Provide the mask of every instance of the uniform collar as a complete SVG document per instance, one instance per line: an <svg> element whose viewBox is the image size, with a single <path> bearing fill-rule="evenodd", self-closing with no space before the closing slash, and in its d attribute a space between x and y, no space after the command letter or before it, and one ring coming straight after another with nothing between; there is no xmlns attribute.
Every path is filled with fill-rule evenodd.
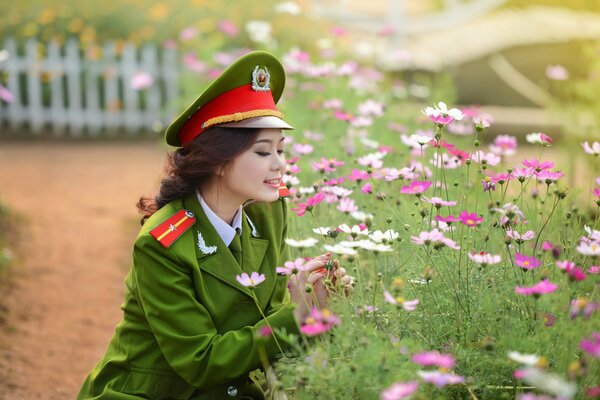
<svg viewBox="0 0 600 400"><path fill-rule="evenodd" d="M227 247L229 246L237 231L241 236L242 228L242 205L237 211L234 217L231 225L228 224L223 220L210 208L201 195L199 191L196 192L200 204L209 221L213 226Z"/></svg>

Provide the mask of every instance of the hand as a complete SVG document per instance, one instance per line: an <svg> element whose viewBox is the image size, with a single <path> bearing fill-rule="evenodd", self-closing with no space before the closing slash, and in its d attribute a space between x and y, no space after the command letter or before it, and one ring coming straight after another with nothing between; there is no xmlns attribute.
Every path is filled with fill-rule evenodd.
<svg viewBox="0 0 600 400"><path fill-rule="evenodd" d="M328 293L327 289L324 284L323 280L327 275L333 273L327 271L324 267L330 261L331 253L325 253L307 262L299 273L290 276L288 283L292 302L294 302L296 306L294 314L297 323L300 325L305 321L309 314L312 307L321 308L327 307ZM316 301L313 298L313 290Z"/></svg>

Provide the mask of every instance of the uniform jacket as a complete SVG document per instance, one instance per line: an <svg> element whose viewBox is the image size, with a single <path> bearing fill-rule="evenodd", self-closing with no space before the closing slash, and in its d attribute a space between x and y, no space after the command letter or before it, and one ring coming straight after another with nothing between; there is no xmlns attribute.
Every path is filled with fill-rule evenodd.
<svg viewBox="0 0 600 400"><path fill-rule="evenodd" d="M285 245L287 207L283 200L251 204L244 209L241 241L243 258L241 267L206 217L194 193L183 199L173 201L162 208L147 220L135 241L132 267L127 276L123 315L104 357L86 378L77 399L227 399L260 398L262 393L249 383L248 372L260 367L259 348L263 346L270 358L278 353L275 340L258 339L257 330L266 324L259 312L249 288L244 287L235 280L238 274L256 271L265 275L267 279L254 289L258 301L272 328L284 328L291 333L299 333L286 285L287 277L276 275L275 268L287 260ZM168 248L164 247L148 232L181 209L192 211L196 219L195 224L183 234ZM198 243L200 236L204 241L204 247L216 246L215 252L202 251ZM281 346L286 342L278 336Z"/></svg>

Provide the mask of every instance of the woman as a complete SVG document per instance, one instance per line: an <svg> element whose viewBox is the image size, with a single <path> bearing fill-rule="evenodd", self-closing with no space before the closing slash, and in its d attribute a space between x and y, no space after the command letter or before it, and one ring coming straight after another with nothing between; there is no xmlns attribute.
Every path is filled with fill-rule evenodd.
<svg viewBox="0 0 600 400"><path fill-rule="evenodd" d="M284 72L280 62L268 52L253 52L237 60L167 129L166 139L169 144L180 147L170 156L170 167L155 200L141 199L138 206L144 212L146 220L135 242L132 267L126 279L127 289L123 306L124 315L104 357L86 379L79 394L78 399L224 399L233 398L260 399L265 397L259 387L250 381L248 374L259 367L261 350L273 359L287 344L285 335L277 335L280 329L297 334L299 325L305 320L312 306L326 307L328 293L323 283L326 273L323 268L329 261L329 253L308 262L306 270L289 279L276 274L275 269L289 259L285 246L287 206L280 196L285 165L282 129L291 129L276 107L284 86ZM239 277L254 272L263 274L266 279L252 289ZM274 334L266 339L259 336L264 327L273 328ZM307 284L315 287L311 295L304 289Z"/></svg>

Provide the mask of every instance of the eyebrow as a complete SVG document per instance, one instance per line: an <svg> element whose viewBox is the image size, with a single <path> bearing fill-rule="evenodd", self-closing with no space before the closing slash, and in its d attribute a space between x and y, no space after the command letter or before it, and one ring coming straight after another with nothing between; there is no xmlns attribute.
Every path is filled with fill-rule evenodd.
<svg viewBox="0 0 600 400"><path fill-rule="evenodd" d="M271 139L261 139L254 142L256 143L254 144L259 143L271 143L274 141ZM285 137L283 137L278 141L281 142L285 140Z"/></svg>

